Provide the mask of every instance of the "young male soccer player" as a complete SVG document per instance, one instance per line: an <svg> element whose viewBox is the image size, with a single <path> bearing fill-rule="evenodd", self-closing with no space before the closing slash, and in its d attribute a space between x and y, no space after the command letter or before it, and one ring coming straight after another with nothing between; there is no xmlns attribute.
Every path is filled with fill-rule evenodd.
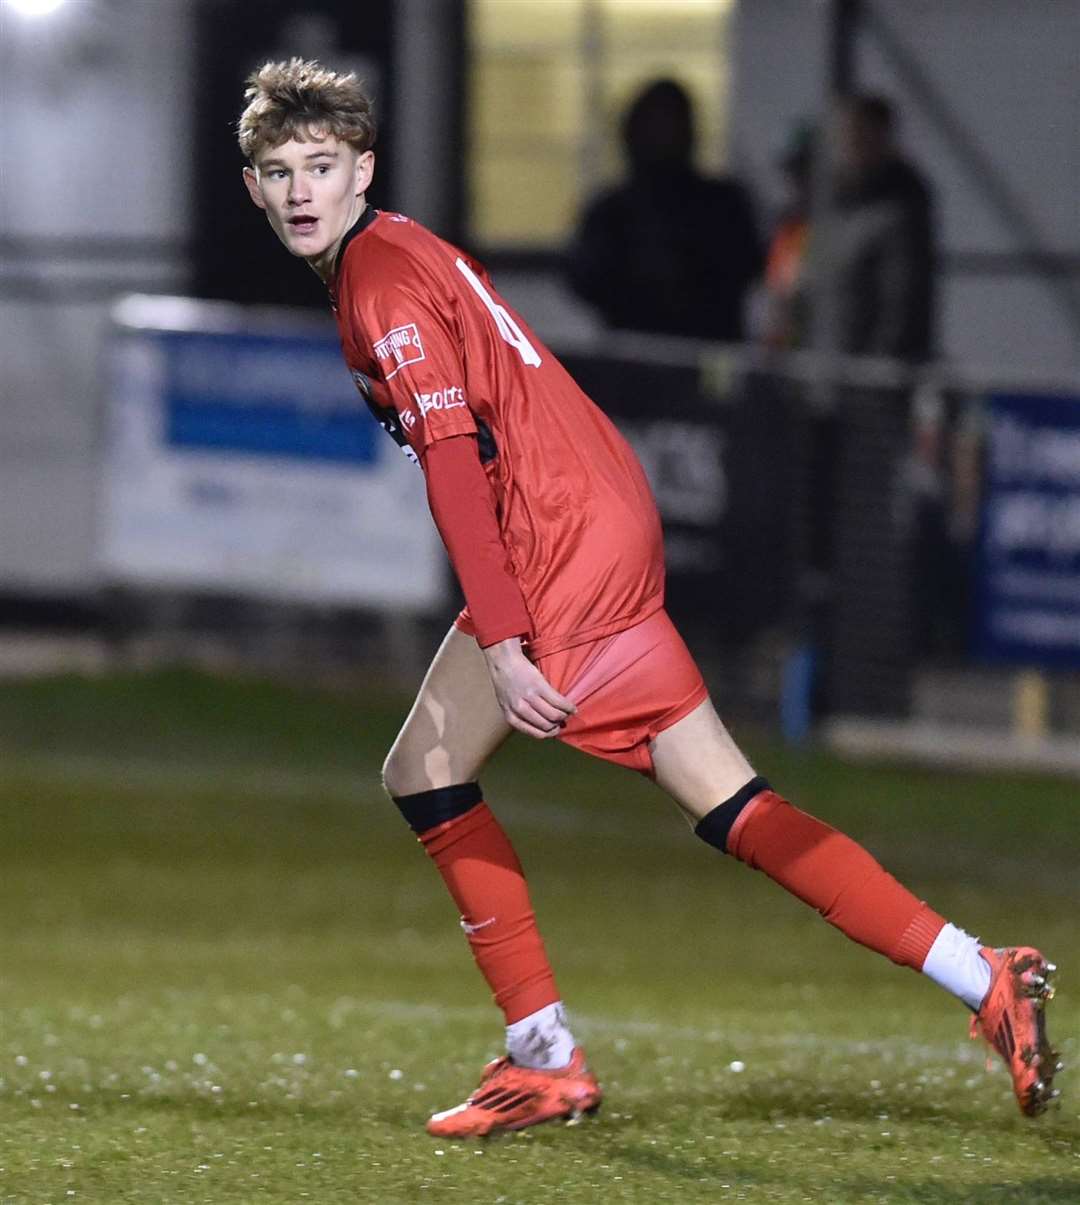
<svg viewBox="0 0 1080 1205"><path fill-rule="evenodd" d="M355 78L298 60L267 64L249 78L239 135L249 193L289 252L306 260L328 286L348 367L377 419L424 473L430 506L468 604L446 636L384 765L384 785L434 862L458 907L473 955L506 1019L507 1054L486 1067L480 1086L463 1104L430 1118L427 1129L438 1136L468 1138L596 1109L602 1093L572 1037L534 917L521 866L476 782L487 760L514 729L538 739L558 738L593 755L646 773L680 805L704 841L770 876L857 942L930 977L973 1009L972 1033L984 1036L1006 1061L1021 1111L1034 1116L1047 1106L1058 1064L1043 1029L1052 965L1033 947L987 949L913 896L854 841L789 804L753 771L717 717L697 667L664 610L661 526L644 474L625 440L497 293L480 264L403 215L375 210L364 199L372 179L374 128L369 102Z"/></svg>

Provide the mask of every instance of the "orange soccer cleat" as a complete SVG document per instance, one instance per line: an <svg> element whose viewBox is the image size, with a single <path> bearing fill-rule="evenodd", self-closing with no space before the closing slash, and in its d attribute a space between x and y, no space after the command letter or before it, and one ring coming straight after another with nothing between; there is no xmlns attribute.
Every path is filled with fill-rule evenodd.
<svg viewBox="0 0 1080 1205"><path fill-rule="evenodd" d="M1046 1110L1048 1103L1060 1093L1051 1086L1056 1072L1061 1069L1057 1053L1051 1046L1045 1034L1045 1004L1055 994L1050 979L1056 968L1036 949L1029 947L994 949L983 947L980 952L992 968L990 986L979 1010L971 1021L971 1038L984 1037L1001 1057L1012 1075L1014 1092L1021 1111L1028 1116L1037 1116Z"/></svg>
<svg viewBox="0 0 1080 1205"><path fill-rule="evenodd" d="M496 1132L517 1130L562 1117L575 1122L581 1115L594 1112L600 1106L602 1094L596 1079L587 1067L583 1050L576 1046L568 1066L554 1071L543 1071L517 1066L506 1055L487 1064L478 1087L463 1104L432 1116L427 1123L427 1132L438 1137L456 1139L482 1137Z"/></svg>

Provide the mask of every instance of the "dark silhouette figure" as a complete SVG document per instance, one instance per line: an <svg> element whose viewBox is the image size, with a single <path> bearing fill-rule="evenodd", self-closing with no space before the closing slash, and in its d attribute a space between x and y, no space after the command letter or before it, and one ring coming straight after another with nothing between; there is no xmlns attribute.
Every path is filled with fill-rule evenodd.
<svg viewBox="0 0 1080 1205"><path fill-rule="evenodd" d="M586 211L569 258L568 273L573 290L598 309L609 327L731 341L741 339L744 294L762 269L762 251L747 191L734 180L706 178L693 165L694 124L691 100L682 86L669 79L651 83L635 100L623 121L623 136L630 167L629 180L594 199Z"/></svg>
<svg viewBox="0 0 1080 1205"><path fill-rule="evenodd" d="M934 229L931 192L922 174L901 154L896 141L894 112L890 103L878 95L856 95L842 102L836 119L836 202L824 271L828 274L836 308L838 350L846 353L895 357L918 362L933 352L935 273Z"/></svg>

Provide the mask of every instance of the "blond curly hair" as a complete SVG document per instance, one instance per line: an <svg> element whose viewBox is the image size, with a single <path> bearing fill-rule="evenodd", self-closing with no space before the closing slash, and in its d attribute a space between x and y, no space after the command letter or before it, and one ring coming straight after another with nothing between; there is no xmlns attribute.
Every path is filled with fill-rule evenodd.
<svg viewBox="0 0 1080 1205"><path fill-rule="evenodd" d="M267 62L247 78L244 96L246 104L237 124L238 139L241 150L252 164L264 150L276 147L292 138L303 141L333 136L363 153L374 145L376 130L372 101L354 73L336 73L315 62L295 57L287 61Z"/></svg>

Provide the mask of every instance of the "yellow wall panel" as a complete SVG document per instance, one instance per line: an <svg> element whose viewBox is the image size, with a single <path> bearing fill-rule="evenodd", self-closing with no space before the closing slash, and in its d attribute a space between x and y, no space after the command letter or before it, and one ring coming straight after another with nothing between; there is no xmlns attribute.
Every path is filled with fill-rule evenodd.
<svg viewBox="0 0 1080 1205"><path fill-rule="evenodd" d="M469 58L469 162L467 166L473 238L487 245L557 247L565 242L591 192L624 173L619 123L626 106L641 87L660 76L675 78L690 90L697 110L699 163L708 171L723 165L727 81L726 22L733 0L471 0L468 12Z"/></svg>

